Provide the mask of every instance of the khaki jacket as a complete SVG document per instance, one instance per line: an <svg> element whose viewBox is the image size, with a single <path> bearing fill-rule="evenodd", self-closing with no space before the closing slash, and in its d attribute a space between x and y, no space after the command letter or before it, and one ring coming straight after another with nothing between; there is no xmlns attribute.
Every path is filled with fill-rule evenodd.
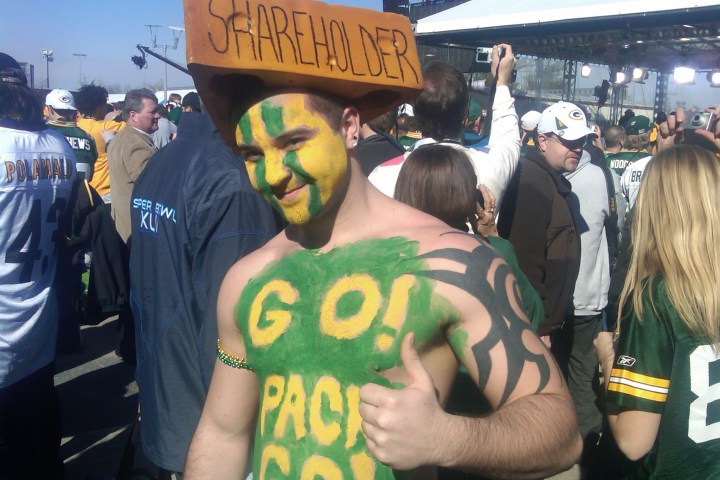
<svg viewBox="0 0 720 480"><path fill-rule="evenodd" d="M145 167L150 157L156 150L151 136L142 133L130 125L126 125L123 129L119 131L109 145L107 158L109 167L110 179L110 189L112 193L112 216L118 232L126 244L131 234L130 215L130 200L134 183Z"/></svg>

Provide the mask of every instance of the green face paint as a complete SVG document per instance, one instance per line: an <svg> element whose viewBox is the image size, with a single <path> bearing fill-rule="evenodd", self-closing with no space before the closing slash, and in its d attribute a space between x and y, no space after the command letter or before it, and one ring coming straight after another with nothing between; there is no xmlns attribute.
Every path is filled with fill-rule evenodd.
<svg viewBox="0 0 720 480"><path fill-rule="evenodd" d="M261 116L266 128L267 134L272 137L275 137L284 131L282 113L282 107L271 103L268 101L263 101L261 104Z"/></svg>
<svg viewBox="0 0 720 480"><path fill-rule="evenodd" d="M324 117L306 107L307 94L281 94L254 105L240 118L238 127L239 133L245 143L259 147L263 154L245 162L253 186L292 224L305 224L320 214L346 173L347 167L347 154L342 136L328 125ZM275 140L280 134L292 133L288 139L280 144Z"/></svg>
<svg viewBox="0 0 720 480"><path fill-rule="evenodd" d="M252 144L252 130L250 124L249 117L246 115L242 115L239 120L239 128L243 143L248 144Z"/></svg>
<svg viewBox="0 0 720 480"><path fill-rule="evenodd" d="M303 478L303 470L315 468L326 478L394 479L392 470L373 459L367 450L361 430L359 412L359 387L369 382L390 386L388 379L377 373L400 364L399 349L402 338L412 330L420 343L436 334L443 324L456 318L449 304L432 294L432 282L423 275L428 266L417 255L417 243L401 238L361 240L322 254L315 250L298 250L269 265L244 287L236 308L236 323L244 337L247 356L261 383L261 399L255 445L254 471L259 478Z"/></svg>

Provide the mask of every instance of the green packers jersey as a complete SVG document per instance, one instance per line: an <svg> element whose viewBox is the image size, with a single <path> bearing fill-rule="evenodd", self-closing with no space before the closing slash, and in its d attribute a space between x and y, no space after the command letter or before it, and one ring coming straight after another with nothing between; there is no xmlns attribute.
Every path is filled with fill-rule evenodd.
<svg viewBox="0 0 720 480"><path fill-rule="evenodd" d="M720 478L720 357L712 348L692 335L683 324L665 292L664 283L661 279L654 279L643 300L646 319L641 323L634 314L624 316L615 361L608 386L607 405L662 414L658 435L652 450L644 459L635 478L699 480Z"/></svg>
<svg viewBox="0 0 720 480"><path fill-rule="evenodd" d="M623 151L614 153L606 153L605 156L606 163L608 167L620 176L622 176L626 168L630 165L639 160L650 156L645 150L637 151Z"/></svg>
<svg viewBox="0 0 720 480"><path fill-rule="evenodd" d="M48 122L48 126L62 134L65 137L72 148L77 161L77 170L78 178L83 179L90 179L92 175L93 167L98 155L95 143L92 137L78 126L75 121L65 121L60 120Z"/></svg>

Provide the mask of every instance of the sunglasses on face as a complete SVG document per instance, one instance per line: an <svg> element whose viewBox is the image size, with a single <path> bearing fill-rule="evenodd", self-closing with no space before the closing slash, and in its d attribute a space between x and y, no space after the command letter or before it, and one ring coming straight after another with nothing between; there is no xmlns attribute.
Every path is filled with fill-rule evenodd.
<svg viewBox="0 0 720 480"><path fill-rule="evenodd" d="M586 141L586 137L582 137L578 139L574 140L566 140L559 137L553 135L548 137L555 140L568 150L575 150L582 149Z"/></svg>

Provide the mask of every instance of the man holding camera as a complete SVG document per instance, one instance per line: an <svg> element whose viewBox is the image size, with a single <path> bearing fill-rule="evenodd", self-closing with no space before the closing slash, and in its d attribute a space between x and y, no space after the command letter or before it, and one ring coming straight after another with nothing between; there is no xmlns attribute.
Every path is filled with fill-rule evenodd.
<svg viewBox="0 0 720 480"><path fill-rule="evenodd" d="M518 119L509 87L515 63L512 47L506 44L493 46L491 72L497 76L493 80L496 84L488 146L476 149L463 146L462 141L469 104L469 92L464 75L454 67L442 62L434 62L423 69L423 89L416 99L414 111L424 138L415 143L415 147L425 144L439 142L465 151L470 158L479 182L487 186L495 197L495 210L499 210L505 190L517 167L520 149ZM398 175L403 163L390 161L377 167L369 176L371 183L387 196L393 196Z"/></svg>

